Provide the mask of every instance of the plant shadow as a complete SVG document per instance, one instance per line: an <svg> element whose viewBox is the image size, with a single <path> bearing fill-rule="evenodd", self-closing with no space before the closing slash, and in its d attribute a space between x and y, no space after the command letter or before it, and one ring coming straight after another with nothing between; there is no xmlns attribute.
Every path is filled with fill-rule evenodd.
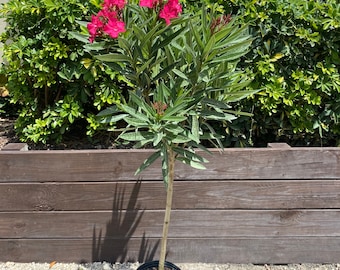
<svg viewBox="0 0 340 270"><path fill-rule="evenodd" d="M152 246L146 237L144 232L142 237L140 239L140 245L138 253L136 256L129 256L129 243L141 220L144 213L137 201L141 185L141 181L139 179L135 184L132 191L126 208L124 207L125 197L125 187L121 187L117 182L115 189L113 201L111 220L107 223L105 236L102 236L102 229L100 229L97 236L96 226L93 227L92 250L92 261L94 262L103 261L112 263L121 262L139 262L152 261L159 246L159 240Z"/></svg>

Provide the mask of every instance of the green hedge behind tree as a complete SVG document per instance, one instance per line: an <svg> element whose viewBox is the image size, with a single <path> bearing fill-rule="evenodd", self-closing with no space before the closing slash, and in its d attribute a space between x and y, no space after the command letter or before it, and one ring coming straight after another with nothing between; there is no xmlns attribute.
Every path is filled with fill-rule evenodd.
<svg viewBox="0 0 340 270"><path fill-rule="evenodd" d="M69 36L69 31L80 31L80 27L76 20L84 19L98 10L99 2L83 0L62 0L58 1L44 0L10 0L1 6L0 12L7 24L5 31L1 36L0 41L5 44L3 49L4 53L3 57L5 61L1 68L1 73L7 76L7 88L11 96L11 101L20 105L19 115L16 125L16 131L22 140L46 143L53 141L61 141L65 133L73 129L77 129L78 134L87 135L94 135L100 126L95 120L95 115L107 105L120 98L121 89L119 79L113 71L92 59L83 49L83 44Z"/></svg>
<svg viewBox="0 0 340 270"><path fill-rule="evenodd" d="M339 74L340 62L340 6L337 0L322 1L318 0L263 0L259 1L251 0L218 1L224 5L226 11L239 14L244 22L251 22L254 39L252 50L243 61L242 67L254 74L254 80L250 86L251 89L263 89L259 94L241 103L240 106L245 110L252 111L254 115L253 119L242 119L230 128L231 135L227 144L245 144L264 145L268 142L275 141L285 141L293 145L336 145L340 143L338 137L340 133L340 78Z"/></svg>

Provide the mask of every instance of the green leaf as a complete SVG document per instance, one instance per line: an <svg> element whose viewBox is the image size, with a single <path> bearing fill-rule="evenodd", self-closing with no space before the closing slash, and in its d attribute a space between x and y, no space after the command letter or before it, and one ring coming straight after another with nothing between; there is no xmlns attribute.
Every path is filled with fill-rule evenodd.
<svg viewBox="0 0 340 270"><path fill-rule="evenodd" d="M82 34L78 32L70 32L69 35L73 38L84 43L89 43L89 35Z"/></svg>
<svg viewBox="0 0 340 270"><path fill-rule="evenodd" d="M163 119L173 115L177 113L177 112L181 112L181 114L184 114L190 108L185 108L189 105L188 103L192 100L190 99L183 99L178 101L180 102L174 106L170 107L166 109L162 118Z"/></svg>
<svg viewBox="0 0 340 270"><path fill-rule="evenodd" d="M132 27L134 35L138 40L143 41L145 40L145 35L144 31L135 24L133 24Z"/></svg>
<svg viewBox="0 0 340 270"><path fill-rule="evenodd" d="M203 51L202 56L203 59L207 59L209 55L213 49L215 44L215 38L213 35L209 40L205 47Z"/></svg>
<svg viewBox="0 0 340 270"><path fill-rule="evenodd" d="M175 136L176 136L181 133L184 133L185 130L179 125L177 124L168 124L165 126L165 130L174 135Z"/></svg>
<svg viewBox="0 0 340 270"><path fill-rule="evenodd" d="M199 169L204 170L207 168L204 165L199 162L196 162L184 157L177 157L176 159L183 162L184 163L191 166L192 167L196 169Z"/></svg>
<svg viewBox="0 0 340 270"><path fill-rule="evenodd" d="M123 133L119 135L119 138L128 141L139 141L147 139L153 138L153 134L150 132L143 132L135 131L137 132L133 132Z"/></svg>
<svg viewBox="0 0 340 270"><path fill-rule="evenodd" d="M121 107L123 111L129 114L129 115L142 121L145 121L145 123L149 122L149 118L143 114L139 113L133 108L132 108L127 105L120 104L119 106Z"/></svg>
<svg viewBox="0 0 340 270"><path fill-rule="evenodd" d="M190 150L180 147L174 147L173 150L180 155L193 161L198 162L208 163L209 161L203 157L197 154L192 150Z"/></svg>
<svg viewBox="0 0 340 270"><path fill-rule="evenodd" d="M261 90L254 90L252 91L238 91L227 93L224 96L224 100L227 102L235 102L245 98L250 95L255 94Z"/></svg>
<svg viewBox="0 0 340 270"><path fill-rule="evenodd" d="M139 174L140 173L154 163L161 155L161 151L159 150L158 150L145 160L141 166L139 167L135 173L135 175Z"/></svg>
<svg viewBox="0 0 340 270"><path fill-rule="evenodd" d="M165 146L163 146L160 151L161 151L162 169L163 180L166 187L166 188L168 187L169 177L169 168L168 166L169 162L169 158L167 150Z"/></svg>
<svg viewBox="0 0 340 270"><path fill-rule="evenodd" d="M184 73L179 70L174 68L172 71L178 76L183 79L187 81L189 81L189 79Z"/></svg>
<svg viewBox="0 0 340 270"><path fill-rule="evenodd" d="M116 114L116 113L121 111L116 107L118 106L112 106L103 110L97 114L98 117L112 115L112 114Z"/></svg>
<svg viewBox="0 0 340 270"><path fill-rule="evenodd" d="M229 105L225 102L219 101L215 99L204 98L202 101L203 104L212 105L210 106L216 107L222 109L230 109L230 105Z"/></svg>
<svg viewBox="0 0 340 270"><path fill-rule="evenodd" d="M191 131L193 138L193 140L197 143L201 142L200 141L199 128L199 124L198 117L196 115L192 115L192 122Z"/></svg>
<svg viewBox="0 0 340 270"><path fill-rule="evenodd" d="M165 136L163 132L157 132L154 137L153 142L153 146L155 147L161 142L164 137Z"/></svg>
<svg viewBox="0 0 340 270"><path fill-rule="evenodd" d="M129 124L129 125L137 128L148 127L148 124L143 120L137 119L139 118L129 117L125 117L123 118L125 122Z"/></svg>
<svg viewBox="0 0 340 270"><path fill-rule="evenodd" d="M120 120L124 119L129 115L127 114L119 114L117 115L107 116L99 121L101 122L99 123L115 123L119 121Z"/></svg>
<svg viewBox="0 0 340 270"><path fill-rule="evenodd" d="M144 40L142 40L141 47L142 47L146 46L144 45L151 41L152 42L154 38L154 36L157 30L160 28L161 24L157 24L149 31L148 31L144 38ZM160 34L159 32L158 34Z"/></svg>
<svg viewBox="0 0 340 270"><path fill-rule="evenodd" d="M130 96L132 101L148 115L149 116L144 116L149 119L150 118L154 116L155 112L153 108L149 105L140 97L134 93L135 92L130 91Z"/></svg>
<svg viewBox="0 0 340 270"><path fill-rule="evenodd" d="M131 53L131 44L128 42L129 41L121 37L119 37L118 40L119 47L123 49L124 51L129 53L130 55Z"/></svg>
<svg viewBox="0 0 340 270"><path fill-rule="evenodd" d="M177 62L176 62L172 63L173 64L167 66L160 71L152 80L155 81L161 78L165 77L165 75L166 75L171 71L172 71L174 67L179 63Z"/></svg>
<svg viewBox="0 0 340 270"><path fill-rule="evenodd" d="M172 143L176 143L174 144L181 143L185 143L190 141L192 140L188 137L183 135L177 135L173 140L172 138Z"/></svg>
<svg viewBox="0 0 340 270"><path fill-rule="evenodd" d="M216 42L217 43L218 43L222 40L226 38L226 37L230 35L230 34L233 29L232 25L233 26L234 26L233 21L231 21L214 34Z"/></svg>
<svg viewBox="0 0 340 270"><path fill-rule="evenodd" d="M86 29L89 22L87 21L75 20L75 22L79 24L79 25L85 27ZM53 5L55 6L54 2Z"/></svg>
<svg viewBox="0 0 340 270"><path fill-rule="evenodd" d="M165 116L167 117L162 117L161 120L166 121L175 122L179 123L184 121L188 118L184 116Z"/></svg>
<svg viewBox="0 0 340 270"><path fill-rule="evenodd" d="M206 118L204 119L217 120L231 121L236 119L237 117L234 115L227 113L223 113L210 110L205 110L201 112L201 117Z"/></svg>
<svg viewBox="0 0 340 270"><path fill-rule="evenodd" d="M145 69L151 70L150 69L150 64L155 61L153 56L152 58L145 62L141 67L137 67L137 72L139 73L143 73Z"/></svg>
<svg viewBox="0 0 340 270"><path fill-rule="evenodd" d="M122 54L116 53L108 53L110 54L95 55L95 58L104 62L127 62L131 63L134 61L131 58Z"/></svg>
<svg viewBox="0 0 340 270"><path fill-rule="evenodd" d="M222 149L224 148L222 143L220 139L224 137L222 136L221 138L221 135L217 134L215 130L211 125L206 122L205 121L204 126L206 126L209 130L211 132L202 135L201 138L204 138L205 136L207 134L213 136L204 139L208 139L211 143L212 142L215 147L218 148L218 147ZM217 143L217 144L213 142L216 141Z"/></svg>
<svg viewBox="0 0 340 270"><path fill-rule="evenodd" d="M204 46L202 40L202 36L201 38L196 30L196 29L198 29L193 26L191 20L189 24L190 26L191 33L193 33L195 40L199 47L202 52L204 48Z"/></svg>
<svg viewBox="0 0 340 270"><path fill-rule="evenodd" d="M90 52L91 51L100 51L105 49L107 44L105 43L107 42L95 42L88 44L84 45L84 48L85 50Z"/></svg>
<svg viewBox="0 0 340 270"><path fill-rule="evenodd" d="M155 55L158 50L166 46L177 38L181 36L180 34L186 29L186 25L185 27L183 27L178 30L164 39L163 41L159 43L154 45L152 48L152 55Z"/></svg>

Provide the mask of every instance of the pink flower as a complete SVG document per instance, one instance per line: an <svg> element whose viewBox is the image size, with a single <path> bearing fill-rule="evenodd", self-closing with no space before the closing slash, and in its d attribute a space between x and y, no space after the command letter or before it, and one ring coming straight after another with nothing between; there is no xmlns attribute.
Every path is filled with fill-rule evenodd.
<svg viewBox="0 0 340 270"><path fill-rule="evenodd" d="M159 17L164 19L167 25L170 25L170 20L174 18L177 18L182 11L182 7L178 0L169 0L164 6L160 13Z"/></svg>
<svg viewBox="0 0 340 270"><path fill-rule="evenodd" d="M110 20L113 19L117 19L118 16L116 11L112 11L107 9L103 9L98 12L97 16L100 17L103 22L106 23Z"/></svg>
<svg viewBox="0 0 340 270"><path fill-rule="evenodd" d="M140 0L140 6L143 7L153 8L157 6L159 4L160 0Z"/></svg>
<svg viewBox="0 0 340 270"><path fill-rule="evenodd" d="M87 24L87 28L89 32L90 36L90 42L92 43L99 34L101 31L104 25L103 21L101 20L99 16L92 15L92 17L91 22Z"/></svg>
<svg viewBox="0 0 340 270"><path fill-rule="evenodd" d="M126 4L125 0L104 0L103 5L102 5L104 9L115 10L122 10Z"/></svg>
<svg viewBox="0 0 340 270"><path fill-rule="evenodd" d="M121 33L126 31L125 27L125 23L122 21L117 20L119 19L113 18L112 19L111 18L105 26L104 25L103 31L111 37L113 38L117 38L119 35Z"/></svg>

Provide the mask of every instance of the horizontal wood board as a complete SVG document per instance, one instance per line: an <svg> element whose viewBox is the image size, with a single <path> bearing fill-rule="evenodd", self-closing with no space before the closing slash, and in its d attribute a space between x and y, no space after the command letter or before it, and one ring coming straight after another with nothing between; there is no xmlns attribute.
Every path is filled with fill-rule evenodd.
<svg viewBox="0 0 340 270"><path fill-rule="evenodd" d="M169 237L190 238L214 238L238 236L243 237L251 237L304 236L335 236L340 237L340 210L265 210L202 210L194 211L180 210L173 210L169 233ZM33 213L29 212L15 213L1 213L0 234L12 239L17 238L69 238L76 239L92 237L95 228L105 234L115 238L141 237L145 234L150 237L161 237L164 212L159 210L154 211L108 212L55 212Z"/></svg>
<svg viewBox="0 0 340 270"><path fill-rule="evenodd" d="M152 154L152 150L59 150L55 151L0 151L0 160L1 182L9 181L14 182L28 181L32 182L91 181L110 181L135 180L139 178L149 180L162 180L161 172L157 163L138 176L134 175L135 171L144 160ZM222 152L212 148L212 155L201 153L210 161L206 165L207 169L198 171L182 163L177 163L175 175L177 180L211 180L244 179L336 179L340 179L340 169L338 165L340 158L339 148L286 148L282 149L270 148L257 148L255 149L227 149Z"/></svg>
<svg viewBox="0 0 340 270"><path fill-rule="evenodd" d="M232 180L199 181L175 181L174 190L176 198L173 202L173 209L254 209L340 209L340 180L260 180L256 181L242 180ZM127 181L113 183L105 182L33 183L0 183L0 212L5 211L88 211L109 210L116 209L125 210L132 207L139 209L157 210L164 209L166 192L164 185L161 181L143 181L139 184Z"/></svg>
<svg viewBox="0 0 340 270"><path fill-rule="evenodd" d="M338 263L340 251L340 237L310 237L302 238L278 237L274 239L270 237L253 238L249 237L241 238L233 237L227 239L223 238L213 239L195 238L191 239L169 238L167 260L177 263L241 263L250 262L256 264L274 264L309 263ZM96 242L90 239L0 239L1 258L6 258L10 261L29 262L47 262L56 261L61 262L122 261L137 261L142 262L157 259L159 252L159 239L146 238L142 239L131 239L128 243L120 242L115 239L106 239Z"/></svg>
<svg viewBox="0 0 340 270"><path fill-rule="evenodd" d="M226 149L223 153L212 149L213 156L202 154L208 159L207 170L196 170L180 163L176 165L175 195L169 233L168 260L175 262L240 263L339 263L340 245L340 148L293 148L271 145L272 148L238 149ZM139 176L134 175L135 169L153 152L149 150L83 150L61 151L14 151L15 147L9 151L0 151L0 261L37 262L63 261L68 262L95 261L144 261L158 258L159 247L165 203L165 190L157 163Z"/></svg>

